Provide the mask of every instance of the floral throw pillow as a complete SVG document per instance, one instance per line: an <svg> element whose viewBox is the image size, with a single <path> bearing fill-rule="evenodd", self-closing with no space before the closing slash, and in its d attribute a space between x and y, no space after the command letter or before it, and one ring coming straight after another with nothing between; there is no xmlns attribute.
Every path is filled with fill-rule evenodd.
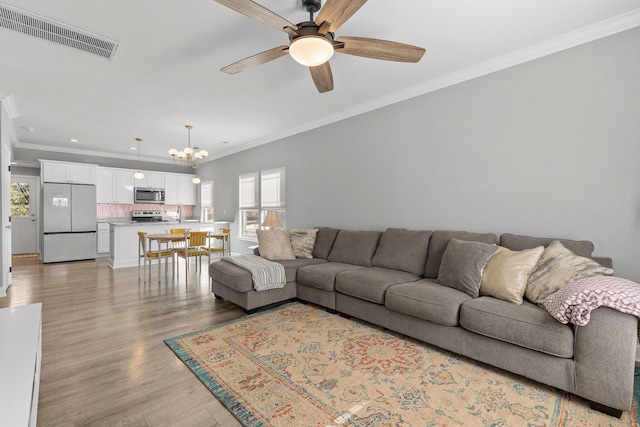
<svg viewBox="0 0 640 427"><path fill-rule="evenodd" d="M318 230L319 229L288 229L289 236L294 256L297 258L313 258L313 251Z"/></svg>

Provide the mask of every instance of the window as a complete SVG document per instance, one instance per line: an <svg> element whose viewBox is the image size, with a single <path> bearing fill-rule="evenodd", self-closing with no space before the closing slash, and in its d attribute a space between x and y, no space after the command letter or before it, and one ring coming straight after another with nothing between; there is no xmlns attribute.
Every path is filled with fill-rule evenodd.
<svg viewBox="0 0 640 427"><path fill-rule="evenodd" d="M267 211L276 211L284 227L286 223L285 194L285 168L280 168L240 175L239 180L239 207L241 226L240 228L241 236L246 237L256 237L256 231L260 226L266 215Z"/></svg>
<svg viewBox="0 0 640 427"><path fill-rule="evenodd" d="M201 185L201 222L214 222L214 215L213 200L214 196L213 191L214 187L213 185L213 181L204 181Z"/></svg>
<svg viewBox="0 0 640 427"><path fill-rule="evenodd" d="M30 192L28 183L11 183L10 189L11 205L11 216L15 218L20 217L30 217Z"/></svg>

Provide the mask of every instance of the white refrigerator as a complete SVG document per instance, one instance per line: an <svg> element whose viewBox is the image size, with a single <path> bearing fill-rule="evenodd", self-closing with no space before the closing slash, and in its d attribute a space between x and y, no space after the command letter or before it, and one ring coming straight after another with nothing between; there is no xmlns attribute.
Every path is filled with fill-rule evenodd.
<svg viewBox="0 0 640 427"><path fill-rule="evenodd" d="M90 259L96 259L96 189L94 185L44 183L43 188L43 263Z"/></svg>

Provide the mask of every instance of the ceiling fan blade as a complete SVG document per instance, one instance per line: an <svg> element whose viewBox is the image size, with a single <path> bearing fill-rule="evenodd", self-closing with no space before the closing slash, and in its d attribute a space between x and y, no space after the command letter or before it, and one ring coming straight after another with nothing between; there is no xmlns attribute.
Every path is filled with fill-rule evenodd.
<svg viewBox="0 0 640 427"><path fill-rule="evenodd" d="M246 58L222 68L221 71L222 71L228 74L235 74L276 59L280 57L288 54L288 46L284 45L257 54Z"/></svg>
<svg viewBox="0 0 640 427"><path fill-rule="evenodd" d="M318 66L309 67L311 74L313 80L317 88L320 93L324 93L333 90L334 86L331 68L328 61Z"/></svg>
<svg viewBox="0 0 640 427"><path fill-rule="evenodd" d="M407 62L417 63L425 53L425 49L420 47L391 41L367 38L355 37L338 37L335 42L344 43L344 47L340 49L336 49L336 52L352 55L390 61Z"/></svg>
<svg viewBox="0 0 640 427"><path fill-rule="evenodd" d="M329 29L330 32L334 32L341 26L356 12L362 7L367 0L327 0L324 6L320 10L316 18L315 23L319 26L324 22L329 22L331 25Z"/></svg>
<svg viewBox="0 0 640 427"><path fill-rule="evenodd" d="M215 1L240 13L248 17L258 21L279 31L284 31L284 27L290 27L296 31L298 27L270 10L261 5L250 0L215 0Z"/></svg>

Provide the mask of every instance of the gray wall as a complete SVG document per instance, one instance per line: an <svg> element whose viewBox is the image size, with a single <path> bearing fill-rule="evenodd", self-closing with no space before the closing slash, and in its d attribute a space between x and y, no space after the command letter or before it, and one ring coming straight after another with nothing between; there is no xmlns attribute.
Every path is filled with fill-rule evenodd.
<svg viewBox="0 0 640 427"><path fill-rule="evenodd" d="M617 274L640 282L640 90L640 29L635 29L425 95L206 164L200 174L203 179L215 179L215 209L237 211L239 173L283 166L287 168L287 227L330 226L361 230L397 227L501 232L593 240L596 255L613 257ZM233 250L244 253L249 243L233 238ZM237 235L237 220L232 231Z"/></svg>

